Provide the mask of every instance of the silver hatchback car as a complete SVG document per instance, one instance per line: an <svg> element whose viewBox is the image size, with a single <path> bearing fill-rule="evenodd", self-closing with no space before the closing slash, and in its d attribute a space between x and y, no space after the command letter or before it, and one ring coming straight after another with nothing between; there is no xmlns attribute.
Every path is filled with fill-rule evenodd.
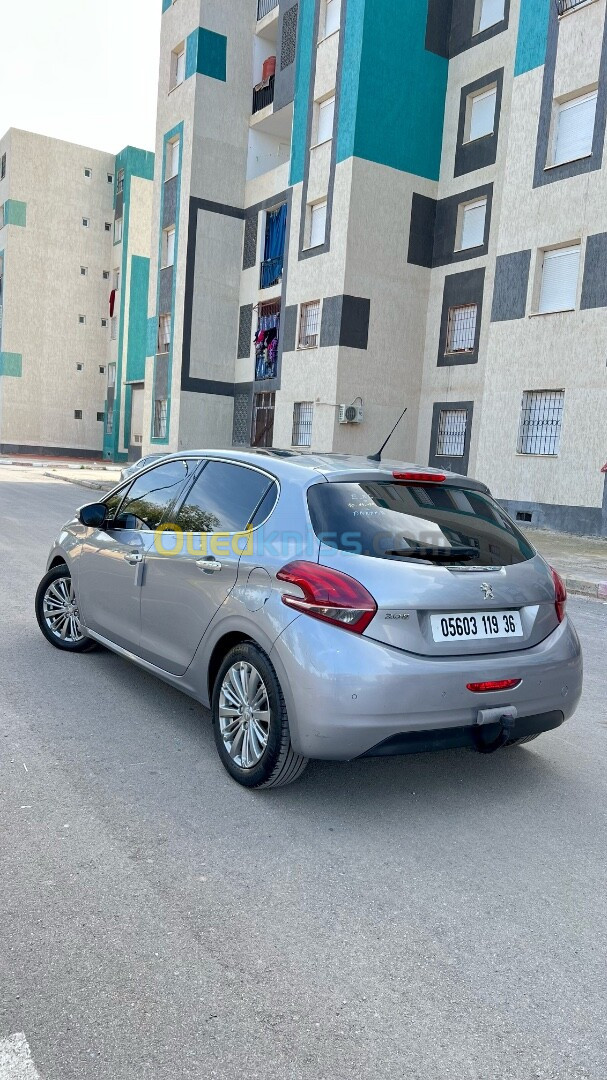
<svg viewBox="0 0 607 1080"><path fill-rule="evenodd" d="M574 713L582 690L582 659L577 634L566 614L565 586L490 495L486 486L469 478L397 462L269 450L240 452L203 451L165 457L119 486L101 502L84 506L55 539L36 598L37 619L44 636L59 649L82 653L100 642L210 707L219 757L233 778L250 788L277 787L297 779L310 759L348 759L469 746L485 753L529 740L560 725Z"/></svg>

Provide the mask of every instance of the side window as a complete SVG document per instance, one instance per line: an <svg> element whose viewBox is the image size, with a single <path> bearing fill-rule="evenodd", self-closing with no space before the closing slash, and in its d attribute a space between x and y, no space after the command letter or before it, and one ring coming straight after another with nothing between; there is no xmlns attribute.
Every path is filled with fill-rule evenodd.
<svg viewBox="0 0 607 1080"><path fill-rule="evenodd" d="M268 477L252 469L220 461L209 462L187 495L174 523L185 532L197 533L220 532L241 532L245 530L271 483Z"/></svg>
<svg viewBox="0 0 607 1080"><path fill-rule="evenodd" d="M278 497L278 487L273 481L268 488L257 508L251 520L251 525L254 527L263 524L270 515L274 508Z"/></svg>
<svg viewBox="0 0 607 1080"><path fill-rule="evenodd" d="M198 463L181 460L174 460L160 465L141 476L135 479L120 509L120 514L116 521L116 528L144 530L154 530L160 525L166 512L180 492L182 486Z"/></svg>
<svg viewBox="0 0 607 1080"><path fill-rule="evenodd" d="M118 491L112 494L109 498L105 500L106 511L106 520L108 523L114 520L118 509L128 489L129 485L125 485Z"/></svg>

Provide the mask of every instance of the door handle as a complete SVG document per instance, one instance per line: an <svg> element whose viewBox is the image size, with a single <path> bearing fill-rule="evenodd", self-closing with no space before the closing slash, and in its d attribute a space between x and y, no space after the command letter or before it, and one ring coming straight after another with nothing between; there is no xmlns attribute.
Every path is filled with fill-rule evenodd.
<svg viewBox="0 0 607 1080"><path fill-rule="evenodd" d="M220 571L222 568L222 563L214 558L209 558L207 559L201 559L196 562L197 567L202 571L206 573L214 573Z"/></svg>
<svg viewBox="0 0 607 1080"><path fill-rule="evenodd" d="M138 553L134 552L130 552L123 555L124 558L129 564L134 565L138 564L142 562L144 557L143 554Z"/></svg>

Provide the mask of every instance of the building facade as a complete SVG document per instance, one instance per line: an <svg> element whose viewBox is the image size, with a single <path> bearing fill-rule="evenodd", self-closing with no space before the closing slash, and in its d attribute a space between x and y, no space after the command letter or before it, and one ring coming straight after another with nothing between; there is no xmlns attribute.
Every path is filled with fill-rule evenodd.
<svg viewBox="0 0 607 1080"><path fill-rule="evenodd" d="M607 90L604 0L237 0L163 0L143 434L145 451L202 446L292 446L351 453L376 451L405 407L407 414L390 442L390 455L475 473L524 521L598 535L607 533L605 484L607 380L607 241L603 160Z"/></svg>
<svg viewBox="0 0 607 1080"><path fill-rule="evenodd" d="M105 447L107 457L128 457L131 408L136 378L142 379L144 366L154 156L129 147L118 156L11 128L0 142L0 452L100 458ZM114 311L109 310L110 291L118 286ZM116 191L120 175L125 192ZM126 293L116 275L122 273ZM122 389L117 394L113 381Z"/></svg>

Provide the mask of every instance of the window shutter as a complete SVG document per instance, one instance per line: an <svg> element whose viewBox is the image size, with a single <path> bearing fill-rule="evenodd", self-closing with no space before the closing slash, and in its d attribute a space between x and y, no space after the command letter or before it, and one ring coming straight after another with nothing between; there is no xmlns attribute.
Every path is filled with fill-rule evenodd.
<svg viewBox="0 0 607 1080"><path fill-rule="evenodd" d="M597 95L596 91L591 94L564 104L560 106L558 115L553 164L558 164L576 159L591 154L593 141Z"/></svg>
<svg viewBox="0 0 607 1080"><path fill-rule="evenodd" d="M488 91L474 96L471 102L469 140L470 141L492 134L494 129L497 92L495 86Z"/></svg>
<svg viewBox="0 0 607 1080"><path fill-rule="evenodd" d="M311 227L310 246L313 247L319 246L325 243L327 203L323 203L312 207L311 216Z"/></svg>
<svg viewBox="0 0 607 1080"><path fill-rule="evenodd" d="M464 249L482 246L484 242L485 221L486 213L486 200L482 200L464 207L463 214L460 248Z"/></svg>
<svg viewBox="0 0 607 1080"><path fill-rule="evenodd" d="M580 245L573 247L550 251L544 253L539 309L539 313L544 313L571 309L575 308L576 301L580 254Z"/></svg>
<svg viewBox="0 0 607 1080"><path fill-rule="evenodd" d="M504 0L482 0L481 11L478 29L479 33L488 28L503 20L504 16Z"/></svg>
<svg viewBox="0 0 607 1080"><path fill-rule="evenodd" d="M317 142L322 143L332 139L333 135L334 116L335 106L335 96L323 102L319 106L318 131Z"/></svg>

